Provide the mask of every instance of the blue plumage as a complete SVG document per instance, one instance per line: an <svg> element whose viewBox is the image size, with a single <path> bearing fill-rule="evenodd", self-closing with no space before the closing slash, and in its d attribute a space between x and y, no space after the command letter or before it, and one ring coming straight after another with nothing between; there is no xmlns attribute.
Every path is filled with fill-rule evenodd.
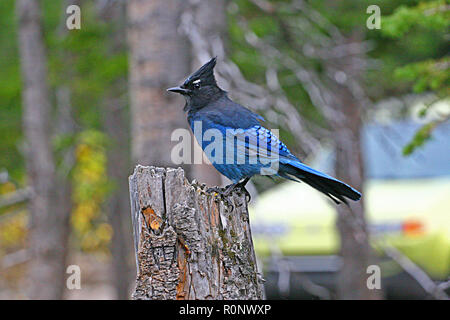
<svg viewBox="0 0 450 320"><path fill-rule="evenodd" d="M337 203L346 201L345 197L354 200L359 200L361 195L358 191L346 184L332 177L306 166L294 155L288 149L271 131L263 127L262 123L265 119L246 108L230 100L225 92L216 85L213 70L217 59L213 58L196 72L187 78L181 87L167 89L170 91L182 94L186 100L185 110L188 114L188 121L197 139L210 161L218 171L233 181L232 189L236 186L244 187L245 183L253 176L258 174L279 176L287 179L304 182L324 193Z"/></svg>

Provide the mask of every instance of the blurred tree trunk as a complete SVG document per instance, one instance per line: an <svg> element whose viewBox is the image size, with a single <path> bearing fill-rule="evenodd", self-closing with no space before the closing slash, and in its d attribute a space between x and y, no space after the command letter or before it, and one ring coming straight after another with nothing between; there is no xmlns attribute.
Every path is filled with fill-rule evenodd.
<svg viewBox="0 0 450 320"><path fill-rule="evenodd" d="M348 54L338 62L338 70L334 74L336 80L335 84L336 108L339 116L334 123L334 137L336 152L335 172L337 177L361 191L363 195L360 201L355 202L350 201L349 206L343 205L338 206L337 226L339 231L341 244L341 255L343 259L343 265L338 278L338 299L375 299L381 297L381 292L377 290L370 290L367 285L367 268L372 262L372 255L369 240L369 232L366 219L364 205L365 196L364 189L364 162L362 156L362 143L361 138L363 122L363 108L367 107L364 93L354 83L361 83L365 68L360 61L365 61L363 56L359 55L360 60L352 60L356 57ZM355 30L352 35L344 41L355 44L362 43L362 34Z"/></svg>
<svg viewBox="0 0 450 320"><path fill-rule="evenodd" d="M64 150L62 150L59 156L61 157L59 164L56 169L56 184L57 196L55 200L55 205L58 209L60 222L58 232L60 233L59 240L59 249L64 257L61 257L61 262L65 267L69 250L69 239L71 230L70 219L73 206L72 199L72 182L70 178L70 173L75 163L75 149L73 143ZM72 115L71 92L69 87L64 86L56 88L56 103L57 111L56 121L57 125L56 130L56 135L68 136L73 137L75 134L75 123Z"/></svg>
<svg viewBox="0 0 450 320"><path fill-rule="evenodd" d="M132 237L131 226L129 215L130 211L127 180L129 171L129 160L128 128L125 105L122 98L113 98L110 92L110 96L105 98L103 104L103 124L110 141L110 145L107 152L108 162L107 170L109 179L113 184L114 188L109 197L107 204L107 209L109 221L113 229L112 241L110 246L113 259L113 277L112 281L116 292L117 299L129 299L130 286L132 282L133 272L130 264L132 260Z"/></svg>
<svg viewBox="0 0 450 320"><path fill-rule="evenodd" d="M31 220L29 241L33 259L29 267L30 290L29 296L33 299L60 299L64 290L65 260L65 217L58 205L57 197L58 195L54 157L50 141L50 108L49 89L47 83L47 58L43 41L41 15L38 0L17 0L16 6L18 21L19 48L23 86L23 125L27 143L26 150L26 159L28 175L33 194L29 206Z"/></svg>
<svg viewBox="0 0 450 320"><path fill-rule="evenodd" d="M75 164L75 148L73 142L69 146L61 150L56 155L59 164L56 168L57 184L57 190L58 194L57 199L62 221L61 225L62 231L64 237L61 241L61 248L67 257L69 253L70 219L73 206L72 199L72 182L70 173ZM53 136L64 140L75 136L76 128L76 124L73 116L72 97L71 87L64 79L71 79L73 75L73 70L71 66L72 54L66 50L60 48L59 55L60 61L65 63L66 66L59 76L62 81L55 89L56 105L56 112ZM58 36L62 42L68 35L68 30L66 26L66 21L67 15L64 9L72 4L80 6L80 0L66 0L63 4L63 11L58 29Z"/></svg>
<svg viewBox="0 0 450 320"><path fill-rule="evenodd" d="M208 5L202 5L201 3L193 4L191 0L190 6L193 11L193 17L198 26L199 35L205 41L213 46L214 42L218 39L225 44L228 27L226 17L226 0L212 0L208 1ZM212 186L221 185L223 184L221 175L210 163L194 164L193 167L193 176L200 182ZM195 53L195 48L192 48L192 70L195 70L204 63L212 57L203 57L202 61L196 51ZM194 148L201 148L194 140ZM224 61L225 57L222 56L219 58Z"/></svg>
<svg viewBox="0 0 450 320"><path fill-rule="evenodd" d="M180 84L189 73L190 69L190 54L189 43L178 31L181 15L186 2L182 0L155 0L151 1L131 0L127 2L128 32L128 40L130 52L130 58L129 81L130 91L132 134L132 161L136 164L164 166L175 166L171 160L171 148L178 142L171 142L171 135L174 129L188 127L183 111L184 99L178 95L170 95L165 91L168 87Z"/></svg>
<svg viewBox="0 0 450 320"><path fill-rule="evenodd" d="M337 217L337 226L339 231L341 243L341 255L343 259L343 265L339 275L338 286L338 297L342 299L366 299L370 298L370 293L367 287L366 282L368 276L366 270L369 264L370 248L368 241L368 232L364 209L364 193L360 201L349 203L349 206L341 205L337 207L339 213ZM336 164L335 166L336 174L339 179L348 183L358 190L363 191L364 172L361 149L361 143L360 139L361 131L361 111L358 103L345 88L341 88L342 101L339 103L342 107L341 111L346 115L341 123L342 126L336 128L334 139L336 147Z"/></svg>
<svg viewBox="0 0 450 320"><path fill-rule="evenodd" d="M128 178L130 166L129 149L129 125L126 104L126 79L118 79L106 93L102 103L102 121L104 129L109 139L109 144L107 152L107 169L109 181L114 185L107 201L108 218L113 230L112 240L110 246L112 257L112 264L113 276L111 280L116 292L116 298L123 300L130 298L130 287L133 277L133 272L131 264L133 251L131 225L129 217L130 208L128 186ZM112 55L122 51L126 50L126 31L125 3L109 1L102 7L97 9L99 18L109 23L114 23L114 30L109 37L109 51Z"/></svg>

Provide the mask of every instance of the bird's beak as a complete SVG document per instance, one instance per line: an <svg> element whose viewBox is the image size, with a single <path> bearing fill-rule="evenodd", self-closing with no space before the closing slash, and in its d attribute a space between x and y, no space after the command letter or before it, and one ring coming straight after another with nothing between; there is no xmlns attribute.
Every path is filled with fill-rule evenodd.
<svg viewBox="0 0 450 320"><path fill-rule="evenodd" d="M173 88L168 88L167 91L172 92L178 93L184 95L188 94L190 91L190 90L179 87L171 87Z"/></svg>

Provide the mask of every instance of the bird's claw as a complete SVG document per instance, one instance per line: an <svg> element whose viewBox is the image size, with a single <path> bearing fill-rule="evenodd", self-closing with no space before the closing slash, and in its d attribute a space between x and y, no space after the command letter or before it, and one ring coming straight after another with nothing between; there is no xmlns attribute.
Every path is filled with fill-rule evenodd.
<svg viewBox="0 0 450 320"><path fill-rule="evenodd" d="M228 197L230 193L230 189L227 187L223 188L217 187L211 187L206 190L207 193L213 193L213 196L215 196L219 199L216 200L219 200L223 202L230 212L234 210L234 205L229 202Z"/></svg>
<svg viewBox="0 0 450 320"><path fill-rule="evenodd" d="M216 186L217 187L212 187L207 189L206 192L207 193L215 193L220 194L222 193L222 189Z"/></svg>
<svg viewBox="0 0 450 320"><path fill-rule="evenodd" d="M251 199L251 196L247 189L244 187L242 187L241 190L245 195L246 199L246 202L249 203Z"/></svg>
<svg viewBox="0 0 450 320"><path fill-rule="evenodd" d="M250 202L251 198L251 196L250 194L243 184L238 183L238 184L228 186L226 191L224 192L228 194L227 195L231 194L234 190L239 190L240 192L240 194L245 194L246 199L247 203Z"/></svg>
<svg viewBox="0 0 450 320"><path fill-rule="evenodd" d="M249 180L246 180L241 182L229 185L224 188L214 187L209 188L205 191L208 193L215 193L224 203L228 208L231 207L230 211L234 211L234 206L228 201L228 197L236 190L238 190L239 194L245 194L246 202L250 202L251 198L251 196L247 189L245 187L245 183Z"/></svg>

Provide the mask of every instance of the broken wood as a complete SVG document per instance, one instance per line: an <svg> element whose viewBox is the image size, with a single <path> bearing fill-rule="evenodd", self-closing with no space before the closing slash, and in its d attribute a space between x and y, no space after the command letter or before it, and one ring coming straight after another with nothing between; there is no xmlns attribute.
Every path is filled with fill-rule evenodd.
<svg viewBox="0 0 450 320"><path fill-rule="evenodd" d="M147 167L138 165L129 179L132 221L133 225L137 267L136 288L132 295L133 299L262 299L263 295L262 279L258 273L251 233L245 195L234 192L223 201L215 192L206 192L206 187L195 182L190 183L186 180L182 169Z"/></svg>

